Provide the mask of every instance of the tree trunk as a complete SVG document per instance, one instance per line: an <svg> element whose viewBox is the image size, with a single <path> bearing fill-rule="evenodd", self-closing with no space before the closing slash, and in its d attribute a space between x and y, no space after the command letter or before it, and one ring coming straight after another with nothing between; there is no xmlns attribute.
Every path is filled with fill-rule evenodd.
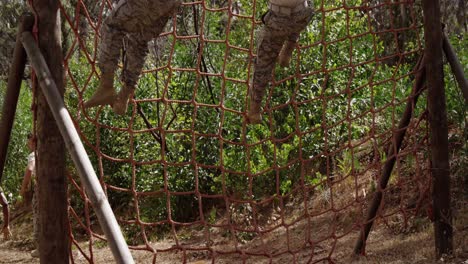
<svg viewBox="0 0 468 264"><path fill-rule="evenodd" d="M431 167L431 171L433 179L433 188L432 193L434 217L434 228L436 252L437 260L445 254L452 254L453 248L453 235L450 191L450 173L448 143L448 130L444 83L442 46L443 40L442 29L440 19L440 6L438 0L423 0L424 23L425 55L427 60L426 67L428 94L428 113L430 129Z"/></svg>
<svg viewBox="0 0 468 264"><path fill-rule="evenodd" d="M14 121L18 99L20 92L21 84L24 73L26 61L26 53L21 44L20 37L23 31L30 31L34 22L33 16L28 15L24 15L19 26L15 46L13 52L13 62L11 63L11 67L8 78L7 89L4 95L1 117L0 124L0 138L2 139L0 142L0 181L1 181L7 156L8 146L10 142L11 133Z"/></svg>
<svg viewBox="0 0 468 264"><path fill-rule="evenodd" d="M37 172L39 204L39 221L40 225L39 240L40 263L69 263L69 235L67 206L67 188L65 172L65 145L46 100L41 90L37 88L37 133L38 139L36 168ZM64 93L64 80L61 47L61 32L58 0L34 0L33 5L38 21L38 36L39 46L54 79L62 98Z"/></svg>

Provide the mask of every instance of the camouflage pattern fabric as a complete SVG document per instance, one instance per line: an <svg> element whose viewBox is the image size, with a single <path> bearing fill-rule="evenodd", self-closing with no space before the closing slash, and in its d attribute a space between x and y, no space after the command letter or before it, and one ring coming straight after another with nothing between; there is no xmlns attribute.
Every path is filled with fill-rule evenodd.
<svg viewBox="0 0 468 264"><path fill-rule="evenodd" d="M101 31L101 41L98 50L98 63L102 72L114 72L117 68L118 62L123 45L124 38L128 44L126 48L126 59L122 73L121 80L129 87L135 87L145 62L145 58L148 53L148 42L152 39L160 35L168 21L177 10L181 2L172 0L120 0L104 22Z"/></svg>
<svg viewBox="0 0 468 264"><path fill-rule="evenodd" d="M263 98L278 56L285 41L298 42L300 32L305 29L311 20L314 14L313 8L307 7L298 12L287 15L276 13L270 10L266 13L263 19L264 25L259 35L258 47L256 60L254 64L253 87L251 94L251 99L256 102L261 103Z"/></svg>

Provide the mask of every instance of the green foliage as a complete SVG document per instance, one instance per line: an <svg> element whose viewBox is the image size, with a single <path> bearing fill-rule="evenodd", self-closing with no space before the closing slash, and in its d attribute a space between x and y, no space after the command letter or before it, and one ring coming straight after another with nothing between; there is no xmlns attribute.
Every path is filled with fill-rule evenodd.
<svg viewBox="0 0 468 264"><path fill-rule="evenodd" d="M5 80L8 73L10 63L11 63L13 51L15 45L17 30L17 26L19 23L21 14L26 11L26 1L20 0L2 0L0 3L0 66L0 78Z"/></svg>
<svg viewBox="0 0 468 264"><path fill-rule="evenodd" d="M317 12L310 26L301 34L300 45L311 47L294 52L292 65L285 69L277 68L275 73L277 84L266 101L266 119L273 123L242 127L243 117L238 112L245 112L247 89L246 80L251 79L252 56L248 51L256 46L249 36L256 36L258 28L248 16L259 18L266 9L265 5L259 3L254 14L250 2L240 1L239 16L229 16L226 11L205 10L197 6L183 9L179 15L177 33L181 36L190 36L204 31L203 39L191 38L175 41L171 35L156 43L159 49L167 51L147 61L147 68L164 67L157 72L142 75L135 98L152 100L137 103L142 113L130 120L130 111L134 111L132 106L124 117L115 116L108 108L87 110L90 120L80 119L80 127L91 145L98 146L101 154L92 156L96 169L100 163L106 183L116 187L139 192L158 192L162 196L136 197L129 192L109 191L111 204L116 205L137 201L143 221L161 221L170 216L177 221L194 221L200 210L197 192L208 195L226 195L240 199L260 199L277 195L287 195L301 180L301 160L310 159L324 152L325 143L329 151L334 151L344 143L367 136L373 126L377 126L376 134L388 130L396 122L404 106L404 100L411 90L412 79L404 77L413 67L412 63L388 65L374 61L384 52L384 43L369 32L368 17L357 9L333 9L342 6L342 1L327 2L323 12ZM79 115L79 110L75 107L81 98L88 98L97 85L98 79L87 58L82 54L69 60L70 77L83 86L81 95L69 86L67 100L73 114ZM358 162L346 150L337 163L343 174L349 174L351 169L360 170ZM328 175L305 172L305 184L321 185ZM198 68L202 75L191 71L170 71L165 67L168 62L172 69ZM363 1L350 1L347 6L360 6ZM299 83L297 71L303 75ZM375 109L374 116L368 109ZM98 125L88 122L94 119ZM299 55L301 64L297 65Z"/></svg>
<svg viewBox="0 0 468 264"><path fill-rule="evenodd" d="M32 91L24 84L21 89L15 117L8 147L7 158L5 164L5 168L3 172L2 185L7 196L11 203L14 203L18 197L21 184L27 163L27 157L29 154L29 150L27 146L27 135L32 132L32 120L33 118L31 110L32 96ZM4 95L6 91L6 82L0 81L0 109L3 109Z"/></svg>
<svg viewBox="0 0 468 264"><path fill-rule="evenodd" d="M217 10L207 10L198 5L184 5L177 21L177 36L192 36L178 40L171 35L160 38L149 46L154 47L147 61L146 69L160 68L142 75L133 101L125 116L116 116L108 106L84 110L80 104L92 95L98 85L99 79L94 60L96 49L92 40L75 45L70 25L64 27L69 34L63 41L69 48L66 67L67 76L65 101L70 112L78 124L94 167L100 179L109 185L107 190L112 207L119 209L130 204L133 215L138 209L140 221L153 223L170 219L180 222L196 221L201 218L200 213L207 213L209 223L216 221L217 207L207 202L206 196L218 196L259 201L267 197L286 195L302 183L324 190L328 174L306 171L305 162L334 153L329 162L336 162L340 175L345 176L360 172L362 166L352 152L342 146L372 135L381 135L395 128L403 111L413 84L412 70L419 55L418 31L405 44L406 58L393 63L384 63L385 44L383 39L372 33L369 27L369 17L358 9L366 1L314 1L317 11L310 25L300 36L301 49L294 50L291 67L275 69L275 86L268 90L264 102L266 110L262 124L243 127L243 114L246 110L248 85L251 77L258 29L252 18L258 19L266 10L266 1L258 1L254 10L251 1L239 0L239 16L229 16L229 12L220 10L217 1L207 1L206 5ZM30 90L23 89L9 153L4 181L7 192L16 197L26 160L26 134L31 131ZM446 74L449 121L454 124L466 122L466 109L450 74ZM467 72L468 62L468 38L464 37L451 39ZM142 228L132 224L123 229L127 239L132 245ZM423 95L416 108L417 116L425 110L425 98ZM65 5L65 11L73 14L73 5ZM93 40L95 32L89 31L88 39ZM246 241L252 233L241 233ZM384 150L379 149L381 158L385 161ZM136 216L130 215L128 220L134 220ZM116 79L115 86L120 88L120 84ZM158 232L169 226L162 225ZM3 92L6 84L0 83Z"/></svg>
<svg viewBox="0 0 468 264"><path fill-rule="evenodd" d="M359 172L360 168L361 170L361 165L358 159L353 155L351 151L345 150L342 155L342 158L337 158L338 165L337 165L340 171L341 172L339 172L342 177L345 177L353 173Z"/></svg>
<svg viewBox="0 0 468 264"><path fill-rule="evenodd" d="M446 97L447 111L449 124L456 124L460 127L465 129L464 134L468 133L466 127L467 121L467 116L468 106L464 100L462 93L448 63L444 64L444 71L446 90ZM454 36L449 39L459 60L466 78L468 71L468 52L466 48L468 44L468 34L464 34L460 36Z"/></svg>
<svg viewBox="0 0 468 264"><path fill-rule="evenodd" d="M307 184L314 187L316 190L321 191L325 190L327 185L326 186L327 176L319 172L317 172L313 175L309 175L311 174L306 175L306 184Z"/></svg>

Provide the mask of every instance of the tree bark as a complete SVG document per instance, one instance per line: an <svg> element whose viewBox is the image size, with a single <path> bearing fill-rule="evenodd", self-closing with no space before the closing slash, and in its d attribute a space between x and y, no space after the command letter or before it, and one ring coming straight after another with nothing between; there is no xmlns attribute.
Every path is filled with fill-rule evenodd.
<svg viewBox="0 0 468 264"><path fill-rule="evenodd" d="M448 146L448 130L443 68L443 37L440 16L440 6L438 0L423 0L424 26L425 49L428 92L428 107L430 131L431 167L431 171L433 179L433 188L432 193L434 217L434 225L436 256L438 259L445 254L452 254L453 244L452 214L450 207L450 178Z"/></svg>
<svg viewBox="0 0 468 264"><path fill-rule="evenodd" d="M113 253L117 263L134 264L133 259L110 206L86 152L81 142L71 117L66 108L44 59L39 49L35 43L34 38L30 32L24 32L22 35L22 41L32 65L38 74L37 76L46 99L51 109L59 129L74 162L77 170L80 176L105 235L108 239L109 245Z"/></svg>
<svg viewBox="0 0 468 264"><path fill-rule="evenodd" d="M452 71L455 76L456 81L457 80L459 87L461 90L466 103L468 104L468 81L463 71L463 68L452 46L449 41L448 37L444 34L443 45L443 49L446 57L451 67Z"/></svg>
<svg viewBox="0 0 468 264"><path fill-rule="evenodd" d="M2 177L12 130L18 100L20 92L21 84L26 62L26 54L21 44L20 38L22 31L30 31L34 22L32 15L23 15L18 30L15 47L13 53L13 61L10 68L8 79L7 90L4 99L0 124L0 138L2 139L0 142L0 182Z"/></svg>
<svg viewBox="0 0 468 264"><path fill-rule="evenodd" d="M359 255L359 254L364 255L366 243L368 237L375 219L381 206L385 190L389 181L406 133L407 128L410 122L420 94L423 87L426 76L424 55L419 61L415 68L415 81L412 89L411 96L408 100L406 107L397 129L394 133L392 143L388 148L386 154L387 160L384 165L381 176L379 178L377 189L374 195L372 202L369 207L367 213L366 220L360 234L355 246L354 254Z"/></svg>
<svg viewBox="0 0 468 264"><path fill-rule="evenodd" d="M38 139L36 168L38 187L39 209L39 221L40 225L39 240L40 263L69 263L69 230L67 208L67 188L65 170L65 145L43 93L37 88L37 118L36 131ZM32 4L35 11L38 23L38 42L40 49L51 72L60 94L63 98L64 90L64 72L62 62L60 17L58 0L33 0Z"/></svg>

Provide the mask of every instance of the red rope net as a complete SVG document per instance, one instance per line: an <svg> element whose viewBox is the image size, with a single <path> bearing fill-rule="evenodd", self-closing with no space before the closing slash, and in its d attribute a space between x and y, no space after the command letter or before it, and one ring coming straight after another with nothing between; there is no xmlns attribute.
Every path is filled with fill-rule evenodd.
<svg viewBox="0 0 468 264"><path fill-rule="evenodd" d="M271 87L267 93L263 124L247 125L244 118L247 107L247 93L256 51L256 38L262 12L267 10L266 1L216 0L185 2L161 36L150 43L150 54L129 111L123 117L115 115L109 107L83 110L82 103L89 98L99 82L96 58L99 31L103 19L112 7L110 1L77 0L62 3L62 10L67 81L66 103L75 121L137 263L185 263L195 261L202 263L277 263L288 260L294 263L346 262L366 222L366 213L375 191L383 191L383 203L375 218L374 231L367 242L367 251L374 250L389 232L398 233L410 230L414 219L427 214L430 183L428 171L426 118L423 97L418 107L411 103L421 92L412 92L417 61L422 53L421 36L422 15L414 1L332 1L314 0L316 14L308 28L301 34L300 45L294 52L291 67L275 70ZM82 185L71 168L70 179L70 226L74 263L112 261L111 255L102 255L105 241ZM377 181L390 159L396 161L388 186L382 190ZM398 126L407 102L415 111L407 126ZM393 135L405 130L406 134L400 152Z"/></svg>

